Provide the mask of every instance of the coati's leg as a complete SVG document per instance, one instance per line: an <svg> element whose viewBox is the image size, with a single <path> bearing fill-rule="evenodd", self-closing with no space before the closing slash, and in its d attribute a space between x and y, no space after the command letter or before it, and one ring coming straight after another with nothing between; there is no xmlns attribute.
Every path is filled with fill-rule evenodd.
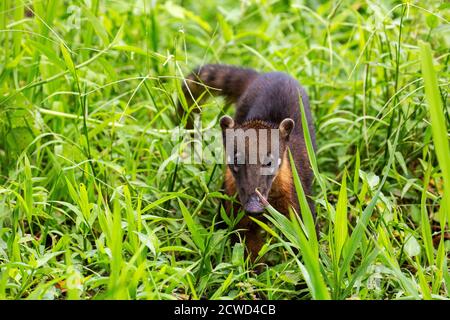
<svg viewBox="0 0 450 320"><path fill-rule="evenodd" d="M251 221L249 217L245 217L237 224L236 228L241 230L240 233L242 239L245 239L246 249L246 257L250 257L251 262L254 262L258 256L258 254L262 247L264 243L264 239L262 234L261 229L255 222Z"/></svg>
<svg viewBox="0 0 450 320"><path fill-rule="evenodd" d="M261 232L261 228L247 217L243 217L239 223L235 226L235 230L238 230L238 234L234 233L231 238L232 244L238 243L241 240L245 241L246 249L245 254L245 258L250 257L250 259L253 263L255 261L262 246L264 242ZM234 204L232 204L227 201L228 205L225 205L225 209L227 213L227 215L231 215L231 211L232 209L235 215L239 210L241 206Z"/></svg>

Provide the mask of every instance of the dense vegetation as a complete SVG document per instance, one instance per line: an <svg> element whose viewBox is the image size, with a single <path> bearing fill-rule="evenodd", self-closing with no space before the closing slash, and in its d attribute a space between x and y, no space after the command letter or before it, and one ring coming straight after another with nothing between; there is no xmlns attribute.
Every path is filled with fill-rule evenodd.
<svg viewBox="0 0 450 320"><path fill-rule="evenodd" d="M448 256L450 244L446 221L450 221L449 82L450 7L447 1L240 1L113 1L1 0L0 5L0 299L97 299L108 298L141 299L312 299L410 299L449 298L450 291ZM208 62L237 64L263 71L285 71L299 80L309 93L317 131L318 151L312 161L316 176L315 200L320 228L319 241L314 235L308 210L287 218L268 208L267 242L260 253L262 272L253 272L257 267L244 259L244 244L229 241L237 218L225 219L228 227L217 226L224 216L220 209L223 165L179 163L172 135L178 124L175 107L182 78L195 66ZM216 127L225 103L217 97L203 104L203 128Z"/></svg>

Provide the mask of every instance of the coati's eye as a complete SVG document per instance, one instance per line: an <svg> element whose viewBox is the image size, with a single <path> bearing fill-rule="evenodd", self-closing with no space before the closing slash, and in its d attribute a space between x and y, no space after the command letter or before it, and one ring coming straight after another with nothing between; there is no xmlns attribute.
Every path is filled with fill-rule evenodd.
<svg viewBox="0 0 450 320"><path fill-rule="evenodd" d="M261 165L264 167L271 167L272 166L272 162L270 161L267 162Z"/></svg>
<svg viewBox="0 0 450 320"><path fill-rule="evenodd" d="M270 154L266 156L262 162L262 167L272 167L272 158L273 158L271 154Z"/></svg>

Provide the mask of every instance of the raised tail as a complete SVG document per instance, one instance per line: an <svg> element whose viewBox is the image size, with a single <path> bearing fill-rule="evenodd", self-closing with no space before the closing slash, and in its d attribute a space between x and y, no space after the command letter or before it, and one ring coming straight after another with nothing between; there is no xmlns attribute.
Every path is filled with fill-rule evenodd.
<svg viewBox="0 0 450 320"><path fill-rule="evenodd" d="M210 94L224 96L227 103L235 103L244 92L250 83L258 76L257 72L251 69L241 68L229 65L215 64L207 64L196 69L186 78L182 85L182 88L188 110L191 110L187 119L186 128L193 129L193 122L191 112L198 113L200 110L195 102L200 103L198 100L202 95L202 100L210 96ZM186 113L185 109L179 101L178 103L178 113L180 122Z"/></svg>

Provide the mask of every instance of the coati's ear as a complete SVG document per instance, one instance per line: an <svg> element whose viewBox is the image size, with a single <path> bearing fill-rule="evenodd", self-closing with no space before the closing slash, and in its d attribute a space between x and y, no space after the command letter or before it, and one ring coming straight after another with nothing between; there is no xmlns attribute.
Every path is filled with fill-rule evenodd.
<svg viewBox="0 0 450 320"><path fill-rule="evenodd" d="M280 133L282 138L287 139L288 139L290 134L294 128L295 124L293 120L290 118L286 118L280 123L279 127Z"/></svg>
<svg viewBox="0 0 450 320"><path fill-rule="evenodd" d="M230 116L226 115L220 119L220 125L222 129L223 130L230 129L234 127L234 121Z"/></svg>

